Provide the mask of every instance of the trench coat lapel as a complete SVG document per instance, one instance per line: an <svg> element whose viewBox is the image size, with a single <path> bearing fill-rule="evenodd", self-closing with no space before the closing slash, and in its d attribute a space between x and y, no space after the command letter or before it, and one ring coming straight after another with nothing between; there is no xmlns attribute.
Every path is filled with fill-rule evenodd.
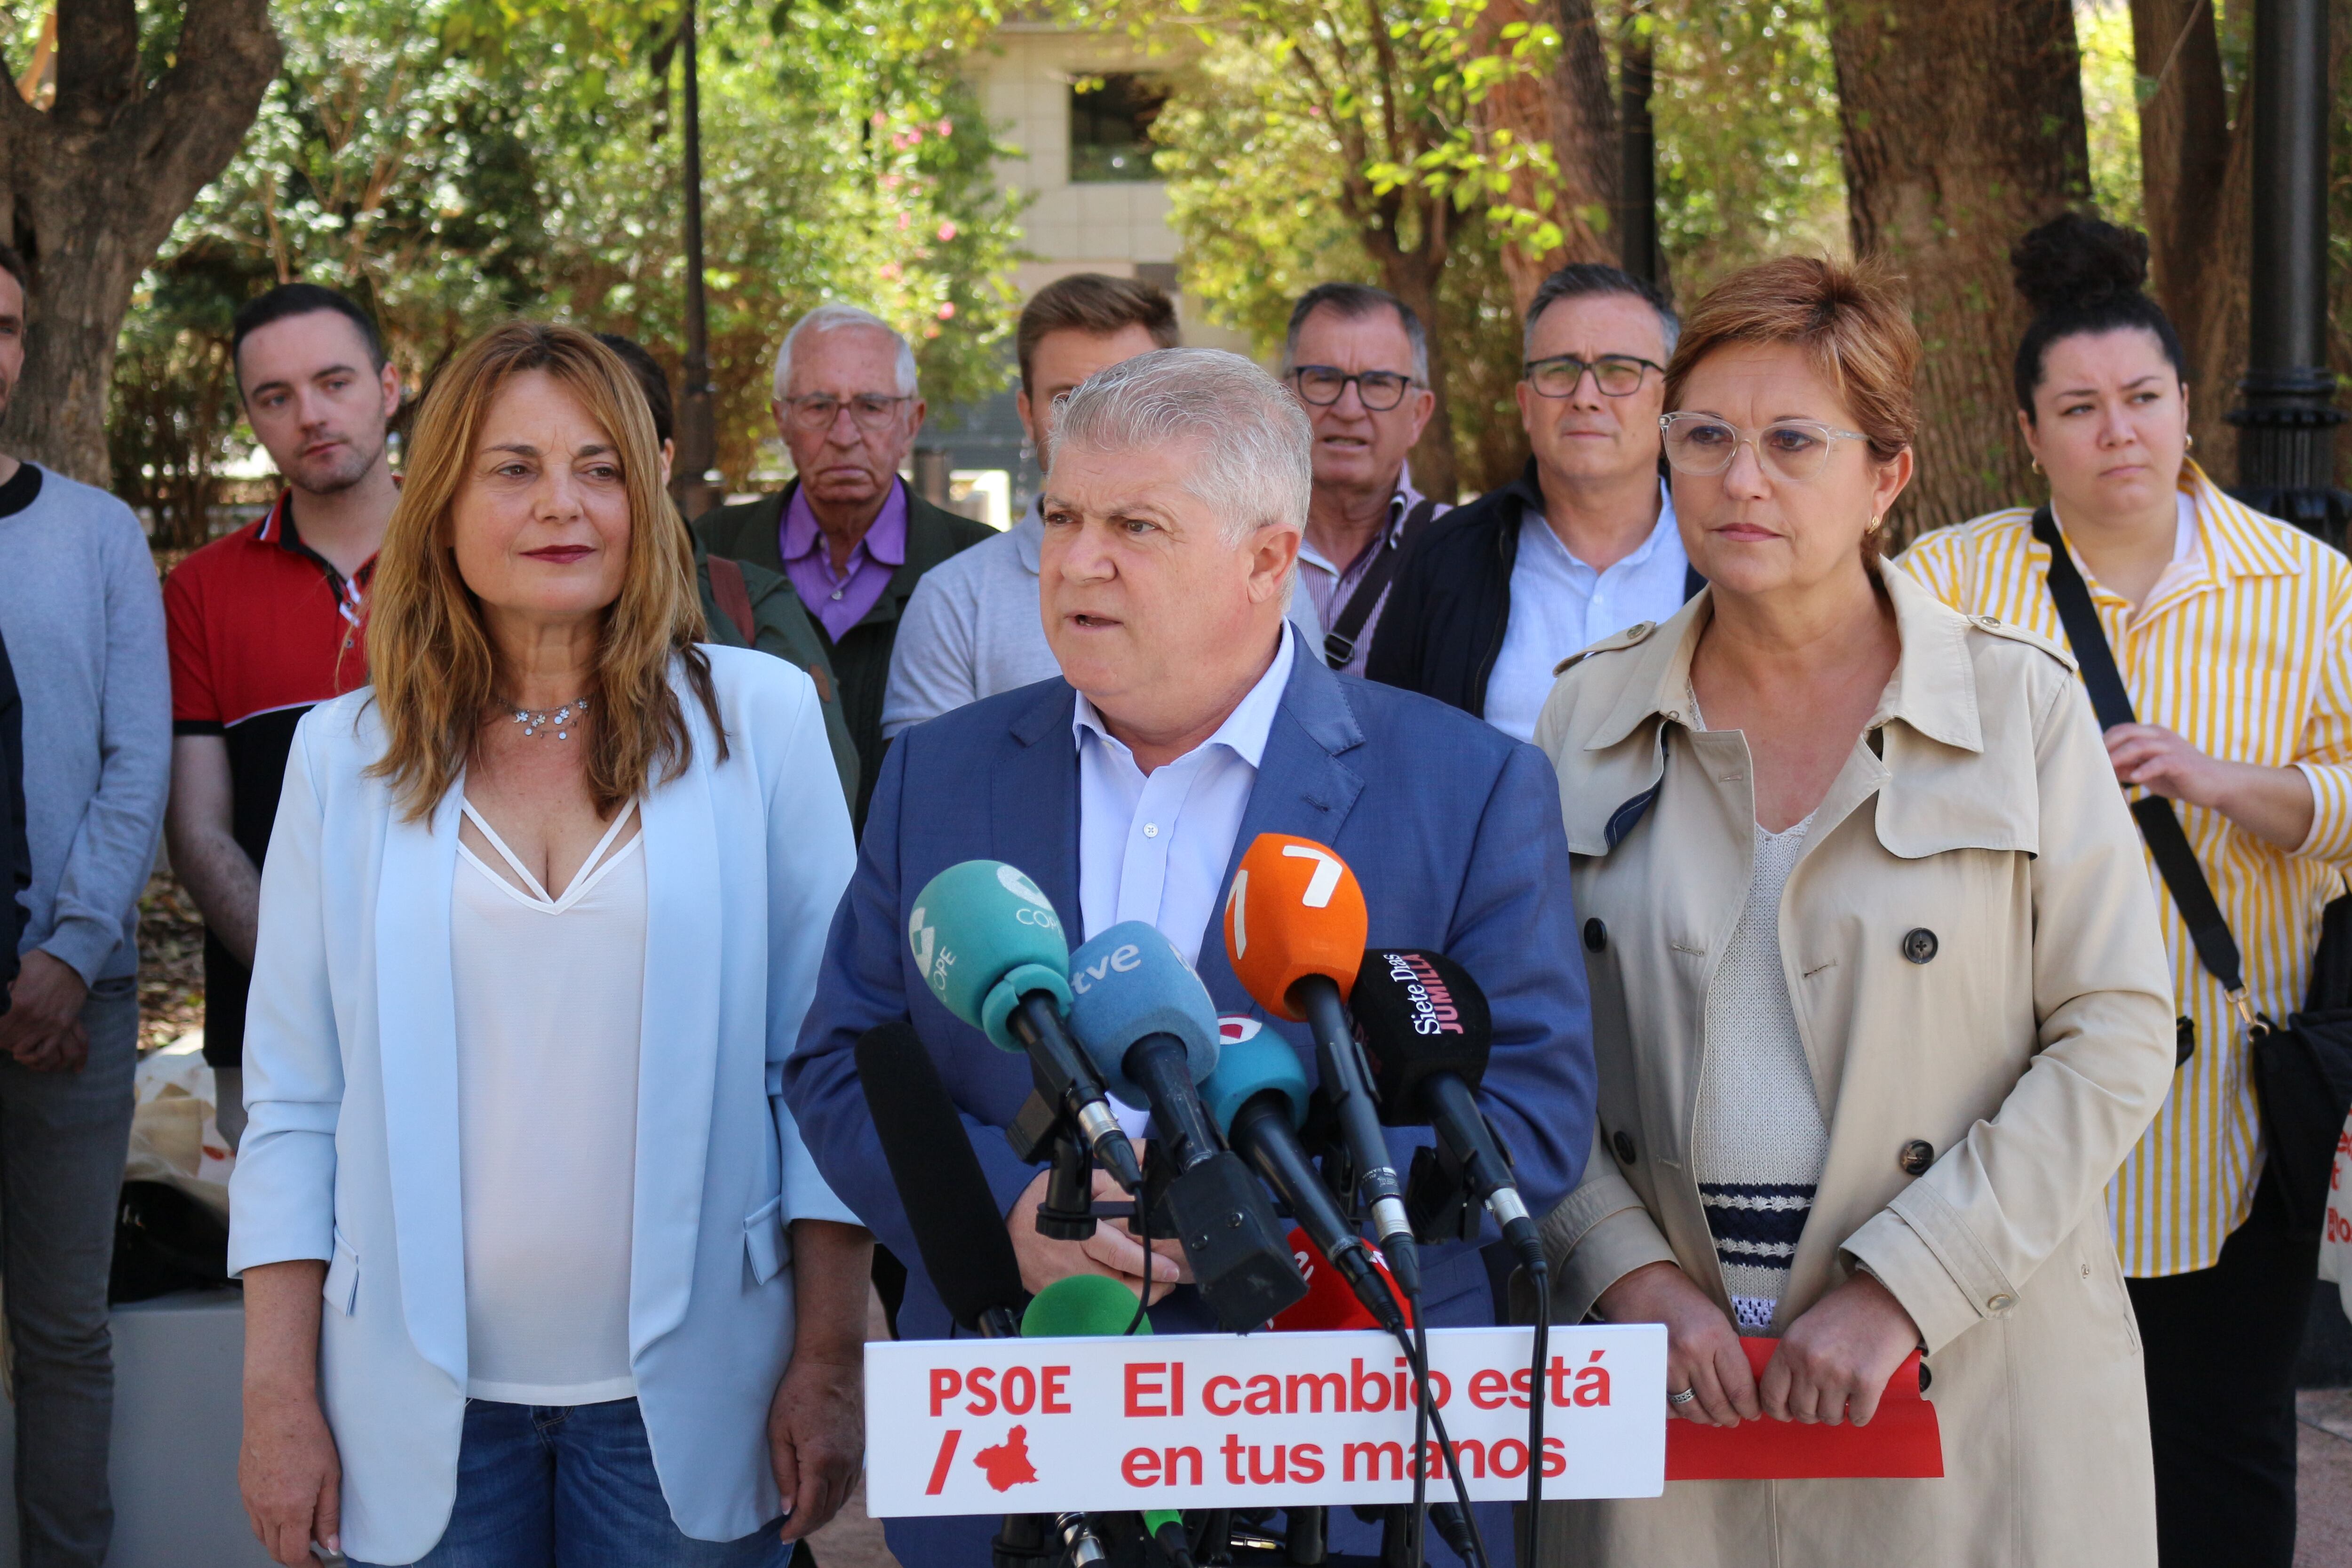
<svg viewBox="0 0 2352 1568"><path fill-rule="evenodd" d="M680 777L653 785L640 804L646 897L646 947L641 1023L630 1316L632 1357L684 1321L695 1271L721 1030L721 896L730 879L722 870L710 768L714 744L690 691L679 690L680 702L696 727L693 762ZM761 1027L761 1019L736 1019L737 1027Z"/></svg>
<svg viewBox="0 0 2352 1568"><path fill-rule="evenodd" d="M387 1157L404 1321L420 1354L463 1388L467 1376L454 991L451 960L451 917L462 777L424 822L411 821L394 812L385 836L375 915L378 1033Z"/></svg>

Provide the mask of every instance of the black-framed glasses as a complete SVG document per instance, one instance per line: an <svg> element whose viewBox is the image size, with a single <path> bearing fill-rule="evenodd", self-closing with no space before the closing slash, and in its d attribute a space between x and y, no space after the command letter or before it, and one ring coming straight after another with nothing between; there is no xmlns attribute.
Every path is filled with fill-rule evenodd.
<svg viewBox="0 0 2352 1568"><path fill-rule="evenodd" d="M871 394L856 395L845 400L829 394L814 394L784 400L792 424L803 430L816 432L831 429L845 405L850 410L854 423L862 430L871 433L887 429L895 419L899 405L912 400L911 395L891 396Z"/></svg>
<svg viewBox="0 0 2352 1568"><path fill-rule="evenodd" d="M1832 447L1839 440L1867 441L1867 436L1810 420L1778 420L1752 435L1717 416L1686 411L1664 416L1660 421L1665 458L1675 471L1697 477L1719 475L1729 468L1741 445L1752 446L1760 463L1780 478L1801 483L1819 477L1827 465Z"/></svg>
<svg viewBox="0 0 2352 1568"><path fill-rule="evenodd" d="M1528 363L1522 375L1540 396L1561 399L1572 395L1589 371L1601 393L1613 397L1629 396L1639 389L1648 371L1663 372L1664 367L1638 356L1611 354L1589 362L1570 353Z"/></svg>
<svg viewBox="0 0 2352 1568"><path fill-rule="evenodd" d="M1415 383L1412 376L1389 371L1345 372L1337 367L1325 365L1299 365L1292 371L1293 381L1302 400L1317 406L1330 406L1339 400L1350 382L1355 384L1364 407L1370 412L1384 412L1396 408Z"/></svg>

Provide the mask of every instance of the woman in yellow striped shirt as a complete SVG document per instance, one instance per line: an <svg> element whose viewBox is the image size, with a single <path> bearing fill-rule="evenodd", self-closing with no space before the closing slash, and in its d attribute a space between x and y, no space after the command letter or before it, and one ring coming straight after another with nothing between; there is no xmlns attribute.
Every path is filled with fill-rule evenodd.
<svg viewBox="0 0 2352 1568"><path fill-rule="evenodd" d="M2050 488L2053 520L2084 578L2137 719L2105 734L2118 783L2169 797L2241 950L2252 1008L2278 1019L2302 1005L2321 912L2352 852L2352 563L2294 528L2235 502L2189 459L2185 359L2172 325L2145 292L2146 238L2077 215L2031 233L2012 254L2020 288L2037 312L2015 360L2021 428ZM2292 1373L2312 1292L2317 1237L2289 1226L2264 1163L2243 1022L2198 957L2178 910L2159 889L2185 1035L2194 1039L2166 1104L2110 1187L2110 1204L2145 1350L2156 1456L2161 1563L2289 1565L2294 1552L2295 1461ZM2019 507L1925 535L1901 563L1953 606L2066 640L2048 584L2051 551L2035 538L2033 510Z"/></svg>

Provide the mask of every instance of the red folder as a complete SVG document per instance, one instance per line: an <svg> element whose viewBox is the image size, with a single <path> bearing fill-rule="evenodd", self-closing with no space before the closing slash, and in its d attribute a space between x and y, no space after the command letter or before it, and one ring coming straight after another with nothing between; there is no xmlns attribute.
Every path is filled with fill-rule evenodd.
<svg viewBox="0 0 2352 1568"><path fill-rule="evenodd" d="M1759 1420L1726 1429L1673 1417L1667 1422L1666 1480L1898 1478L1940 1478L1944 1475L1939 1430L1933 1405L1923 1394L1921 1360L1916 1351L1895 1371L1872 1421L1865 1426ZM1759 1381L1779 1342L1770 1339L1743 1337L1741 1344Z"/></svg>

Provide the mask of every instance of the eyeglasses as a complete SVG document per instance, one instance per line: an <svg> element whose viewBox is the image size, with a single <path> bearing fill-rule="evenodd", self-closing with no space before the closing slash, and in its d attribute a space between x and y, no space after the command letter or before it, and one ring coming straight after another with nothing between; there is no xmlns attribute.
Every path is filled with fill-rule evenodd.
<svg viewBox="0 0 2352 1568"><path fill-rule="evenodd" d="M1356 384L1361 402L1369 412L1384 412L1396 408L1415 383L1412 376L1391 372L1371 371L1351 374L1326 365L1301 365L1291 372L1299 395L1305 402L1318 406L1330 406L1339 400L1350 382Z"/></svg>
<svg viewBox="0 0 2352 1568"><path fill-rule="evenodd" d="M912 400L910 395L887 396L865 393L845 400L828 394L814 394L784 400L792 424L804 431L818 432L832 429L843 407L847 406L857 427L870 433L884 431L893 424L899 405Z"/></svg>
<svg viewBox="0 0 2352 1568"><path fill-rule="evenodd" d="M1817 478L1825 468L1832 445L1838 440L1868 440L1862 434L1808 420L1785 420L1773 423L1752 436L1713 416L1680 411L1660 419L1665 458L1675 471L1695 476L1715 476L1728 470L1741 444L1754 447L1759 462L1780 477L1799 483Z"/></svg>
<svg viewBox="0 0 2352 1568"><path fill-rule="evenodd" d="M1606 395L1620 397L1631 395L1640 388L1646 372L1664 368L1648 360L1630 355L1604 355L1591 362L1563 354L1527 363L1522 375L1540 396L1561 399L1572 395L1589 371L1593 375L1597 386Z"/></svg>

